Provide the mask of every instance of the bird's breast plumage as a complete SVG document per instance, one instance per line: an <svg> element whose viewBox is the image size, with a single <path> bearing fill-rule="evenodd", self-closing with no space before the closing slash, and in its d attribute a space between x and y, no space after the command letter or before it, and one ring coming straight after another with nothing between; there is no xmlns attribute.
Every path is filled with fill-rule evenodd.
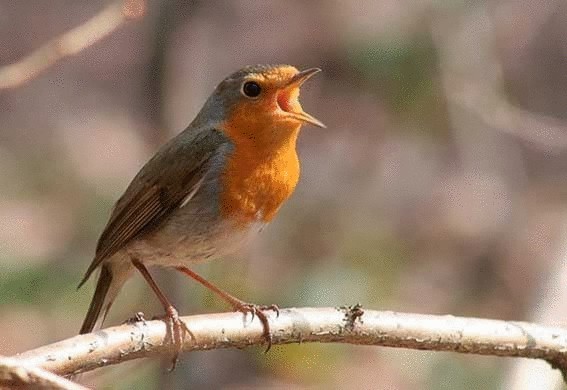
<svg viewBox="0 0 567 390"><path fill-rule="evenodd" d="M295 146L295 138L286 143L282 144L276 152L266 153L256 145L243 143L235 146L234 152L228 157L225 170L221 178L220 214L224 217L236 221L238 225L246 225L257 222L266 223L272 220L281 206L290 196L293 192L299 179L300 168Z"/></svg>
<svg viewBox="0 0 567 390"><path fill-rule="evenodd" d="M256 222L262 222L266 223L272 220L283 203L287 200L294 190L299 178L299 164L294 150L263 161L257 160L249 154L236 152L228 161L226 170L223 176L221 202L221 215L234 219L241 224L246 224Z"/></svg>

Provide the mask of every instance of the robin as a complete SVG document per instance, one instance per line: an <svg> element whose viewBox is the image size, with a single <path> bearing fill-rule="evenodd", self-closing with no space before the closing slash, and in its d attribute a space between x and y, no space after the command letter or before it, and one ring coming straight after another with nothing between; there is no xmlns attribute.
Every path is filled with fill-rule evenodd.
<svg viewBox="0 0 567 390"><path fill-rule="evenodd" d="M321 69L315 68L300 71L288 65L246 67L229 76L218 85L192 123L183 131L160 148L138 173L117 202L97 244L95 257L79 285L83 285L98 267L100 271L94 295L79 333L90 333L98 321L103 322L115 298L123 285L137 268L164 307L173 342L177 347L174 363L181 348L184 335L189 331L170 302L149 273L147 266L171 267L198 281L228 303L234 310L255 315L261 320L269 348L271 340L269 324L264 310L277 310L277 306L260 306L244 302L218 288L188 268L190 264L226 255L235 249L274 218L281 206L293 192L299 178L300 166L296 150L296 142L300 129L304 123L325 127L320 121L303 111L298 99L301 85Z"/></svg>

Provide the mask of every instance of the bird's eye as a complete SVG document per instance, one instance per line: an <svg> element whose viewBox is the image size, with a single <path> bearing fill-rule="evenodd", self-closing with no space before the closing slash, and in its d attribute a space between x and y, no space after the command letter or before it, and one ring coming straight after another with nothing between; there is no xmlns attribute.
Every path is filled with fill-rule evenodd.
<svg viewBox="0 0 567 390"><path fill-rule="evenodd" d="M254 98L259 96L261 92L261 88L259 84L253 81L249 81L244 83L242 87L242 91L245 96L250 98Z"/></svg>

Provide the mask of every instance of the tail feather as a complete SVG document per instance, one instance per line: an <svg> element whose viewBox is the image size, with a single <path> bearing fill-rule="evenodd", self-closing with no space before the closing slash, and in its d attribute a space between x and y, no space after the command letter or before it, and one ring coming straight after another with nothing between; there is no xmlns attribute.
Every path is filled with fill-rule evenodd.
<svg viewBox="0 0 567 390"><path fill-rule="evenodd" d="M107 296L111 286L113 278L112 273L108 265L103 264L100 273L95 291L86 316L79 333L81 334L90 333L94 328L100 316L103 307L106 315L112 301L108 302L108 297ZM106 307L104 309L105 304L106 302Z"/></svg>

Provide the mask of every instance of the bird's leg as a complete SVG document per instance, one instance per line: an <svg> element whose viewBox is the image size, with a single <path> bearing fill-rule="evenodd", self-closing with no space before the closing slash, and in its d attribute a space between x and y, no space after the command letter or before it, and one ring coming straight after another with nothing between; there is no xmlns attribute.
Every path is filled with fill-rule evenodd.
<svg viewBox="0 0 567 390"><path fill-rule="evenodd" d="M188 268L183 266L178 266L176 269L200 283L204 286L212 291L225 301L232 307L234 311L238 311L244 313L251 313L252 319L257 315L263 326L264 336L268 345L266 351L267 352L271 348L272 340L268 318L263 311L266 310L272 310L276 312L276 315L279 315L279 309L277 305L264 306L247 303L222 290Z"/></svg>
<svg viewBox="0 0 567 390"><path fill-rule="evenodd" d="M156 283L147 269L138 259L132 259L132 263L139 271L153 290L163 306L165 311L165 315L172 341L176 348L173 357L171 371L175 368L178 358L178 356L182 348L184 339L186 334L192 335L185 323L181 321L177 311L164 294Z"/></svg>

